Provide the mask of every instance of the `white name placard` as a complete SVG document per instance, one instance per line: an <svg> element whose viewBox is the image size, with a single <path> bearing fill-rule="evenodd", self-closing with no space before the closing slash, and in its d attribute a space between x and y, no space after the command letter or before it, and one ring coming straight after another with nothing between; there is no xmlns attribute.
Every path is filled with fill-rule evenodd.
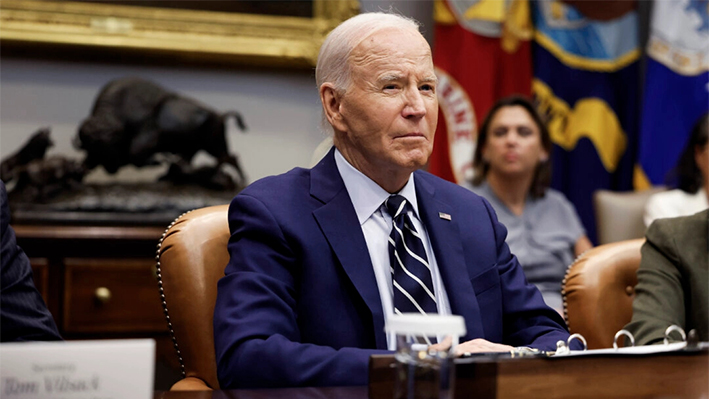
<svg viewBox="0 0 709 399"><path fill-rule="evenodd" d="M0 344L0 399L152 399L153 393L155 350L155 341L151 339L133 339L129 340L111 340L47 342L9 343Z"/></svg>

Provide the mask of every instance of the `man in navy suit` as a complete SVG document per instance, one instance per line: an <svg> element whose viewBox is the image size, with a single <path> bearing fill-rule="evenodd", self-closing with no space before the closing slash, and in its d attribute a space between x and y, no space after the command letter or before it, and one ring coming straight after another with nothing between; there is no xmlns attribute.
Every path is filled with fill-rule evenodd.
<svg viewBox="0 0 709 399"><path fill-rule="evenodd" d="M0 285L0 341L4 342L13 341L32 341L61 340L55 323L42 298L33 283L31 265L26 255L16 243L14 231L9 225L9 210L6 189L4 183L0 181Z"/></svg>
<svg viewBox="0 0 709 399"><path fill-rule="evenodd" d="M402 196L412 205L406 212L421 238L430 269L437 313L463 315L468 330L457 352L508 351L514 346L528 346L546 350L555 350L557 341L569 337L559 314L545 306L539 290L526 282L522 269L505 244L506 229L498 222L489 202L463 188L422 171L431 153L438 112L435 75L429 47L414 21L390 14L374 13L357 15L336 28L322 44L315 76L326 120L333 129L335 146L312 170L297 168L283 175L265 178L252 184L233 199L229 211L231 259L219 284L214 317L214 328L219 380L222 388L367 384L368 356L396 349L393 337L385 334L384 325L394 308L388 237L392 230L392 218L382 204L394 193Z"/></svg>

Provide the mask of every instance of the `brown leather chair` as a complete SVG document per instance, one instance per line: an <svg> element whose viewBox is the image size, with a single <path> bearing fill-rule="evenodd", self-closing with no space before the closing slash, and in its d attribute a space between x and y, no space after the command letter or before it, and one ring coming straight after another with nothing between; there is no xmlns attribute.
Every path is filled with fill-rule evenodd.
<svg viewBox="0 0 709 399"><path fill-rule="evenodd" d="M637 283L636 273L640 263L640 249L645 239L635 239L602 245L586 251L570 265L562 284L562 292L565 318L571 333L580 333L586 339L589 349L612 348L615 334L632 319L632 304L635 293L634 287Z"/></svg>
<svg viewBox="0 0 709 399"><path fill-rule="evenodd" d="M206 390L219 388L216 371L216 361L213 336L213 315L217 291L217 282L224 274L224 269L229 259L227 244L230 235L227 218L228 204L198 209L184 214L176 219L166 230L158 245L157 255L158 279L162 303L184 378L173 385L171 390Z"/></svg>

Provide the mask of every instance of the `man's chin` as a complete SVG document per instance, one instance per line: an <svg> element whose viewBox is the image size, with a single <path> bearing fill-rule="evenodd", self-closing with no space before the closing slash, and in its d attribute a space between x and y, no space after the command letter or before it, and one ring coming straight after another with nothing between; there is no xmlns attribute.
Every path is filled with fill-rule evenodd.
<svg viewBox="0 0 709 399"><path fill-rule="evenodd" d="M421 168L425 166L428 161L429 155L425 155L421 154L422 155L404 157L406 158L400 160L399 165L404 168L411 170L412 172Z"/></svg>

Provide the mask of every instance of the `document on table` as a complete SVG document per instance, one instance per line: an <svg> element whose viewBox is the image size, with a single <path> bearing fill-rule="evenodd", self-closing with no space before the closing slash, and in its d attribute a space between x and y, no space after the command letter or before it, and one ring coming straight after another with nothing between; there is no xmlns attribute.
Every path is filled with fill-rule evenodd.
<svg viewBox="0 0 709 399"><path fill-rule="evenodd" d="M617 349L611 348L605 349L583 350L573 350L566 353L559 353L554 355L553 357L569 357L578 356L601 355L644 355L678 351L686 348L687 344L686 342L677 342L668 344L650 345L631 347L622 347Z"/></svg>

